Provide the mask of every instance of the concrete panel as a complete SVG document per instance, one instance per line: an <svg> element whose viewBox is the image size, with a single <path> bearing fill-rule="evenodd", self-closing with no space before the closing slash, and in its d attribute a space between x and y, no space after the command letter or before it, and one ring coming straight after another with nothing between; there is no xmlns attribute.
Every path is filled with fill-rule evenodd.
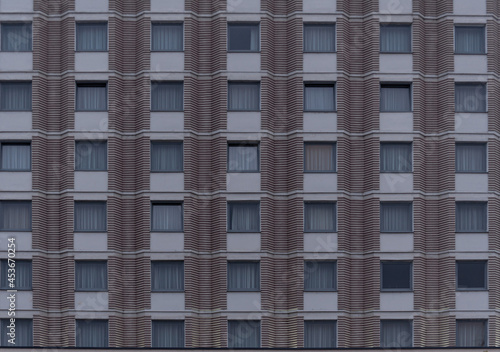
<svg viewBox="0 0 500 352"><path fill-rule="evenodd" d="M303 3L303 11L307 13L307 12L314 13L331 13L336 12L336 1L332 0L331 1L321 0L304 0Z"/></svg>
<svg viewBox="0 0 500 352"><path fill-rule="evenodd" d="M483 74L487 74L487 58L486 54L482 55L454 55L455 67L455 73Z"/></svg>
<svg viewBox="0 0 500 352"><path fill-rule="evenodd" d="M184 0L167 0L169 1L161 0L151 0L151 12L183 12L185 8Z"/></svg>
<svg viewBox="0 0 500 352"><path fill-rule="evenodd" d="M151 72L157 72L184 71L184 52L151 52Z"/></svg>
<svg viewBox="0 0 500 352"><path fill-rule="evenodd" d="M380 71L386 73L409 73L413 72L413 65L412 54L380 54Z"/></svg>
<svg viewBox="0 0 500 352"><path fill-rule="evenodd" d="M488 237L488 233L456 233L456 252L465 252L484 251L484 252L488 251L489 244Z"/></svg>
<svg viewBox="0 0 500 352"><path fill-rule="evenodd" d="M99 72L108 71L108 52L75 52L75 69L78 73L80 71L87 72Z"/></svg>
<svg viewBox="0 0 500 352"><path fill-rule="evenodd" d="M184 112L151 112L151 131L173 132L174 131L184 131Z"/></svg>
<svg viewBox="0 0 500 352"><path fill-rule="evenodd" d="M466 292L456 291L456 310L470 310L474 311L481 310L488 310L488 292L484 291L472 292L473 291Z"/></svg>
<svg viewBox="0 0 500 352"><path fill-rule="evenodd" d="M32 52L0 52L0 71L13 71L24 72L33 70L33 56Z"/></svg>
<svg viewBox="0 0 500 352"><path fill-rule="evenodd" d="M227 192L260 192L261 188L261 173L240 173L232 172L227 174Z"/></svg>
<svg viewBox="0 0 500 352"><path fill-rule="evenodd" d="M257 311L261 309L261 292L227 292L227 305L228 311Z"/></svg>
<svg viewBox="0 0 500 352"><path fill-rule="evenodd" d="M456 192L465 192L469 193L476 192L488 192L488 174L484 173L485 174L464 174L460 173L455 175L456 180L455 181Z"/></svg>
<svg viewBox="0 0 500 352"><path fill-rule="evenodd" d="M413 173L380 173L380 193L411 193L413 190Z"/></svg>
<svg viewBox="0 0 500 352"><path fill-rule="evenodd" d="M488 133L488 113L471 113L461 112L455 114L455 128L456 132L469 133Z"/></svg>
<svg viewBox="0 0 500 352"><path fill-rule="evenodd" d="M77 251L107 251L107 233L87 233L75 232L74 235L74 249ZM99 259L98 257L94 259Z"/></svg>
<svg viewBox="0 0 500 352"><path fill-rule="evenodd" d="M184 233L165 233L151 232L151 251L154 252L158 251L159 252L182 252L184 249Z"/></svg>
<svg viewBox="0 0 500 352"><path fill-rule="evenodd" d="M19 291L15 294L15 298L16 318L19 310L29 310L33 309L33 295L32 291ZM3 290L0 300L0 308L4 313L3 318L8 318L7 313L10 303L10 301L6 298L11 294Z"/></svg>
<svg viewBox="0 0 500 352"><path fill-rule="evenodd" d="M4 171L0 173L0 191L32 191L32 175L30 171L26 172L12 172Z"/></svg>
<svg viewBox="0 0 500 352"><path fill-rule="evenodd" d="M16 252L28 251L32 249L32 236L31 232L12 232L0 232L0 252L7 254L8 248L8 238L15 238ZM17 259L24 259L24 257L21 257L20 254L16 254Z"/></svg>
<svg viewBox="0 0 500 352"><path fill-rule="evenodd" d="M413 303L414 301L413 292L380 292L380 307L381 311L410 311L414 309Z"/></svg>
<svg viewBox="0 0 500 352"><path fill-rule="evenodd" d="M151 192L182 192L184 189L184 173L181 172L177 173L150 173L150 186Z"/></svg>
<svg viewBox="0 0 500 352"><path fill-rule="evenodd" d="M337 132L337 113L332 112L328 113L306 112L304 114L304 122L303 124L304 132Z"/></svg>
<svg viewBox="0 0 500 352"><path fill-rule="evenodd" d="M413 251L413 245L414 241L412 233L404 233L400 234L390 233L380 233L380 248L381 252L409 252Z"/></svg>
<svg viewBox="0 0 500 352"><path fill-rule="evenodd" d="M337 71L337 53L304 53L304 72L310 73L325 72L329 72L329 73Z"/></svg>
<svg viewBox="0 0 500 352"><path fill-rule="evenodd" d="M32 111L18 111L16 112L0 112L0 124L2 131L7 132L11 131L15 132L20 131L30 131L32 128Z"/></svg>
<svg viewBox="0 0 500 352"><path fill-rule="evenodd" d="M108 292L75 292L75 310L82 310L99 311L108 310Z"/></svg>
<svg viewBox="0 0 500 352"><path fill-rule="evenodd" d="M454 14L471 16L469 15L486 15L486 0L473 0L475 1L467 0L453 0L453 8Z"/></svg>
<svg viewBox="0 0 500 352"><path fill-rule="evenodd" d="M166 293L152 292L151 295L151 310L156 311L180 311L185 309L185 294L182 292L164 292Z"/></svg>
<svg viewBox="0 0 500 352"><path fill-rule="evenodd" d="M337 173L304 173L304 192L319 192L323 193L328 192L337 192Z"/></svg>
<svg viewBox="0 0 500 352"><path fill-rule="evenodd" d="M227 53L227 67L228 71L243 72L256 72L260 71L260 66L261 62L260 57L260 53Z"/></svg>
<svg viewBox="0 0 500 352"><path fill-rule="evenodd" d="M379 0L379 12L385 15L389 15L412 14L412 0Z"/></svg>
<svg viewBox="0 0 500 352"><path fill-rule="evenodd" d="M336 252L338 249L338 238L337 233L304 233L304 252L311 252L315 253L322 252Z"/></svg>
<svg viewBox="0 0 500 352"><path fill-rule="evenodd" d="M256 252L260 251L261 237L260 233L227 233L227 252Z"/></svg>
<svg viewBox="0 0 500 352"><path fill-rule="evenodd" d="M304 311L338 311L338 297L337 292L304 292Z"/></svg>
<svg viewBox="0 0 500 352"><path fill-rule="evenodd" d="M380 132L413 132L413 112L380 112Z"/></svg>
<svg viewBox="0 0 500 352"><path fill-rule="evenodd" d="M108 112L104 111L98 112L75 112L75 130L79 131L106 132L108 128Z"/></svg>
<svg viewBox="0 0 500 352"><path fill-rule="evenodd" d="M106 192L108 188L108 171L76 171L74 174L75 178L75 182L74 187L75 191L81 191L102 192Z"/></svg>
<svg viewBox="0 0 500 352"><path fill-rule="evenodd" d="M108 0L75 0L75 10L78 12L107 12L109 8Z"/></svg>
<svg viewBox="0 0 500 352"><path fill-rule="evenodd" d="M33 10L33 0L0 0L0 12L32 12Z"/></svg>
<svg viewBox="0 0 500 352"><path fill-rule="evenodd" d="M227 128L228 132L256 132L260 131L261 127L261 112L228 112L227 117Z"/></svg>
<svg viewBox="0 0 500 352"><path fill-rule="evenodd" d="M237 12L235 13L244 12L248 12L252 13L256 12L260 12L260 0L227 0L227 11L230 12Z"/></svg>

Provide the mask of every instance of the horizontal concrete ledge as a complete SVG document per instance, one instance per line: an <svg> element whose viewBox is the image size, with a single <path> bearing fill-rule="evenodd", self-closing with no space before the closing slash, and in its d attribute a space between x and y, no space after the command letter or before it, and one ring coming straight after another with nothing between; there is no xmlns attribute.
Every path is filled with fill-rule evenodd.
<svg viewBox="0 0 500 352"><path fill-rule="evenodd" d="M242 352L250 351L269 350L280 352L303 351L320 352L325 351L343 350L355 352L359 352L372 351L376 352L401 351L412 351L439 352L443 351L458 352L479 352L499 351L500 347L494 347L460 348L454 347L432 348L365 348L361 349L357 348L343 348L321 349L293 348L286 349L276 348L239 349L221 348L186 348L182 349L148 348L97 348L45 347L35 347L31 348L20 348L8 349L17 352L51 352L55 351L76 352L89 352L104 351L127 352L136 352L140 350L174 352L180 352L190 350L203 352L204 351L209 351L226 350Z"/></svg>

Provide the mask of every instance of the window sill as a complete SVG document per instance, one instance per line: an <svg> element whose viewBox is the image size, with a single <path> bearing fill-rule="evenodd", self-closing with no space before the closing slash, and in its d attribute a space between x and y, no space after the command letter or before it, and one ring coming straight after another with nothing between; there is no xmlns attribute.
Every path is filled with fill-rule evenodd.
<svg viewBox="0 0 500 352"><path fill-rule="evenodd" d="M30 172L33 170L31 169L11 169L13 170L9 169L0 169L0 172Z"/></svg>
<svg viewBox="0 0 500 352"><path fill-rule="evenodd" d="M12 288L8 287L9 288L0 288L0 291L13 290L28 292L33 291L33 289L31 288L20 288L16 287Z"/></svg>
<svg viewBox="0 0 500 352"><path fill-rule="evenodd" d="M0 232L30 232L32 231L31 227L30 229L0 229Z"/></svg>
<svg viewBox="0 0 500 352"><path fill-rule="evenodd" d="M415 232L413 231L380 231L380 234L412 234Z"/></svg>
<svg viewBox="0 0 500 352"><path fill-rule="evenodd" d="M186 291L184 290L151 290L151 293L183 293Z"/></svg>
<svg viewBox="0 0 500 352"><path fill-rule="evenodd" d="M487 55L486 51L485 53L466 53L458 52L454 52L454 55L459 55L476 56L485 56Z"/></svg>
<svg viewBox="0 0 500 352"><path fill-rule="evenodd" d="M337 230L305 230L302 232L307 233L330 233L334 234L337 233Z"/></svg>
<svg viewBox="0 0 500 352"><path fill-rule="evenodd" d="M34 51L32 50L3 50L0 52L11 53L27 52L33 53L32 52Z"/></svg>
<svg viewBox="0 0 500 352"><path fill-rule="evenodd" d="M411 113L414 111L410 110L394 111L386 111L380 110L380 113Z"/></svg>
<svg viewBox="0 0 500 352"><path fill-rule="evenodd" d="M227 50L227 53L239 53L243 54L248 53L261 53L261 51L259 50Z"/></svg>
<svg viewBox="0 0 500 352"><path fill-rule="evenodd" d="M184 170L177 170L173 171L167 170L151 170L150 173L160 174L165 173L174 174L172 173L180 174L184 173Z"/></svg>
<svg viewBox="0 0 500 352"><path fill-rule="evenodd" d="M304 170L303 172L306 174L337 174L337 171L335 170L319 171L312 171Z"/></svg>
<svg viewBox="0 0 500 352"><path fill-rule="evenodd" d="M227 170L227 173L237 173L237 174L241 173L252 174L256 174L260 173L260 170L250 170L252 171L248 170Z"/></svg>
<svg viewBox="0 0 500 352"><path fill-rule="evenodd" d="M455 234L486 234L490 231L486 230L483 230L479 231L455 231Z"/></svg>
<svg viewBox="0 0 500 352"><path fill-rule="evenodd" d="M154 233L183 233L184 231L183 229L179 229L180 230L152 230L149 232Z"/></svg>
<svg viewBox="0 0 500 352"><path fill-rule="evenodd" d="M107 233L107 231L106 229L98 230L88 230L74 229L74 233Z"/></svg>
<svg viewBox="0 0 500 352"><path fill-rule="evenodd" d="M456 291L459 292L486 292L490 290L487 288L456 288Z"/></svg>
<svg viewBox="0 0 500 352"><path fill-rule="evenodd" d="M151 49L151 53L184 53L184 50L155 50Z"/></svg>
<svg viewBox="0 0 500 352"><path fill-rule="evenodd" d="M76 169L73 171L78 172L106 172L109 170L107 169Z"/></svg>
<svg viewBox="0 0 500 352"><path fill-rule="evenodd" d="M10 110L0 109L0 112L32 112L32 109L18 110Z"/></svg>
<svg viewBox="0 0 500 352"><path fill-rule="evenodd" d="M107 49L103 50L75 50L76 53L100 53L109 52L109 50Z"/></svg>
<svg viewBox="0 0 500 352"><path fill-rule="evenodd" d="M330 54L337 53L337 51L305 51L304 49L303 53L306 54L312 53L317 54Z"/></svg>
<svg viewBox="0 0 500 352"><path fill-rule="evenodd" d="M261 292L261 289L243 289L239 290L233 289L229 290L228 288L227 293L236 293L253 292Z"/></svg>
<svg viewBox="0 0 500 352"><path fill-rule="evenodd" d="M261 109L255 110L235 110L227 109L228 112L261 112Z"/></svg>
<svg viewBox="0 0 500 352"><path fill-rule="evenodd" d="M385 52L379 51L379 54L391 54L402 55L400 54L406 55L410 55L414 53L413 51L403 52L389 52L391 51Z"/></svg>
<svg viewBox="0 0 500 352"><path fill-rule="evenodd" d="M488 174L488 171L457 171L454 173L459 174Z"/></svg>
<svg viewBox="0 0 500 352"><path fill-rule="evenodd" d="M322 292L320 293L329 292L334 292L334 293L338 292L338 289L310 289L308 290L304 289L303 293L312 292Z"/></svg>
<svg viewBox="0 0 500 352"><path fill-rule="evenodd" d="M77 113L82 112L107 112L110 110L79 110L75 109L76 114Z"/></svg>
<svg viewBox="0 0 500 352"><path fill-rule="evenodd" d="M108 291L107 287L106 289L75 289L75 292L108 292Z"/></svg>
<svg viewBox="0 0 500 352"><path fill-rule="evenodd" d="M303 110L303 113L311 113L309 112L318 113L337 113L337 110Z"/></svg>
<svg viewBox="0 0 500 352"><path fill-rule="evenodd" d="M184 112L183 108L182 110L150 110L150 113L163 112Z"/></svg>
<svg viewBox="0 0 500 352"><path fill-rule="evenodd" d="M382 293L386 292L384 293L412 293L415 291L412 289L381 289L380 292Z"/></svg>
<svg viewBox="0 0 500 352"><path fill-rule="evenodd" d="M409 174L413 173L413 170L405 171L390 170L386 170L382 171L381 169L380 173L382 174L383 173L390 173L405 174Z"/></svg>
<svg viewBox="0 0 500 352"><path fill-rule="evenodd" d="M254 231L243 231L231 230L227 230L227 233L235 234L242 233L247 233L245 234L252 233L259 233L260 235L261 231L260 230Z"/></svg>
<svg viewBox="0 0 500 352"><path fill-rule="evenodd" d="M489 112L487 111L463 111L455 110L455 113L460 113L477 114L484 114Z"/></svg>

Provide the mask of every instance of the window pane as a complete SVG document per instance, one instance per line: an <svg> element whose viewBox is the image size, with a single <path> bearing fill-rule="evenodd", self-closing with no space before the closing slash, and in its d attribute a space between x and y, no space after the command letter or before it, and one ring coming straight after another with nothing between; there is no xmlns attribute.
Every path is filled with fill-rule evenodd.
<svg viewBox="0 0 500 352"><path fill-rule="evenodd" d="M228 33L229 41L228 50L233 51L259 51L259 24L228 24Z"/></svg>
<svg viewBox="0 0 500 352"><path fill-rule="evenodd" d="M227 266L228 274L227 282L228 287L228 291L258 291L260 288L260 262L228 262L228 268Z"/></svg>
<svg viewBox="0 0 500 352"><path fill-rule="evenodd" d="M411 143L381 143L381 158L380 162L381 162L380 168L381 172L412 172L412 147Z"/></svg>
<svg viewBox="0 0 500 352"><path fill-rule="evenodd" d="M107 170L107 142L99 141L75 141L75 170Z"/></svg>
<svg viewBox="0 0 500 352"><path fill-rule="evenodd" d="M487 202L456 202L456 232L487 232Z"/></svg>
<svg viewBox="0 0 500 352"><path fill-rule="evenodd" d="M486 84L477 84L471 83L469 84L455 84L455 106L456 112L486 112Z"/></svg>
<svg viewBox="0 0 500 352"><path fill-rule="evenodd" d="M381 95L380 110L383 112L407 112L411 111L411 90L409 85L381 85Z"/></svg>
<svg viewBox="0 0 500 352"><path fill-rule="evenodd" d="M107 290L107 261L75 261L75 290L80 291L100 291Z"/></svg>
<svg viewBox="0 0 500 352"><path fill-rule="evenodd" d="M304 24L304 52L335 52L335 25L313 24Z"/></svg>
<svg viewBox="0 0 500 352"><path fill-rule="evenodd" d="M0 145L1 149L1 170L11 170L15 171L24 170L29 171L31 168L31 149L30 144L7 144L5 143Z"/></svg>
<svg viewBox="0 0 500 352"><path fill-rule="evenodd" d="M304 321L304 348L336 348L336 322L327 320L323 321L317 320L319 321Z"/></svg>
<svg viewBox="0 0 500 352"><path fill-rule="evenodd" d="M412 322L409 320L381 320L381 347L396 348L408 347L412 347L413 343L412 330Z"/></svg>
<svg viewBox="0 0 500 352"><path fill-rule="evenodd" d="M336 216L335 203L304 203L305 211L305 215L304 222L305 226L304 231L309 232L332 232L336 231Z"/></svg>
<svg viewBox="0 0 500 352"><path fill-rule="evenodd" d="M389 290L411 290L411 280L412 262L398 262L394 261L392 262L382 262L381 269L382 267L382 289Z"/></svg>
<svg viewBox="0 0 500 352"><path fill-rule="evenodd" d="M381 203L381 213L380 225L381 227L380 232L412 232L412 203L390 203Z"/></svg>
<svg viewBox="0 0 500 352"><path fill-rule="evenodd" d="M75 218L75 231L106 232L106 202L75 202L74 216Z"/></svg>
<svg viewBox="0 0 500 352"><path fill-rule="evenodd" d="M163 321L158 320L156 321L152 321L152 348L184 348L184 321L175 321L177 320Z"/></svg>
<svg viewBox="0 0 500 352"><path fill-rule="evenodd" d="M486 275L487 261L457 261L457 289L486 289Z"/></svg>
<svg viewBox="0 0 500 352"><path fill-rule="evenodd" d="M32 23L2 23L1 26L1 50L4 51L18 52L23 51L32 51Z"/></svg>
<svg viewBox="0 0 500 352"><path fill-rule="evenodd" d="M105 83L101 84L77 84L77 93L76 110L83 111L103 111L107 110L107 93L106 84Z"/></svg>
<svg viewBox="0 0 500 352"><path fill-rule="evenodd" d="M183 111L183 82L170 82L166 83L152 82L151 89L151 111Z"/></svg>
<svg viewBox="0 0 500 352"><path fill-rule="evenodd" d="M15 324L11 324L10 319L1 319L0 323L1 327L1 346L20 347L29 347L33 346L33 332L32 319L21 319L15 318ZM15 325L15 345L8 342L10 338L8 334L12 326Z"/></svg>
<svg viewBox="0 0 500 352"><path fill-rule="evenodd" d="M228 231L237 232L260 232L260 214L259 203L229 203L228 206L229 215L228 216Z"/></svg>
<svg viewBox="0 0 500 352"><path fill-rule="evenodd" d="M399 53L407 53L411 52L411 25L381 25L380 32L380 52Z"/></svg>
<svg viewBox="0 0 500 352"><path fill-rule="evenodd" d="M183 25L178 23L152 23L152 51L183 51Z"/></svg>
<svg viewBox="0 0 500 352"><path fill-rule="evenodd" d="M486 172L486 167L487 163L486 156L486 144L479 144L457 143L456 146L456 172Z"/></svg>
<svg viewBox="0 0 500 352"><path fill-rule="evenodd" d="M154 171L177 172L182 172L183 168L183 146L182 142L155 142L157 141L151 143L151 170Z"/></svg>
<svg viewBox="0 0 500 352"><path fill-rule="evenodd" d="M4 82L0 84L0 110L7 111L31 111L32 107L32 86L31 82Z"/></svg>
<svg viewBox="0 0 500 352"><path fill-rule="evenodd" d="M76 320L76 347L108 347L108 320Z"/></svg>
<svg viewBox="0 0 500 352"><path fill-rule="evenodd" d="M485 54L485 31L483 26L479 27L469 26L455 26L455 52L459 54Z"/></svg>
<svg viewBox="0 0 500 352"><path fill-rule="evenodd" d="M31 201L0 201L0 230L21 231L31 231Z"/></svg>
<svg viewBox="0 0 500 352"><path fill-rule="evenodd" d="M76 23L76 45L77 51L107 51L107 23Z"/></svg>
<svg viewBox="0 0 500 352"><path fill-rule="evenodd" d="M256 145L229 145L228 150L228 171L259 171L258 146Z"/></svg>
<svg viewBox="0 0 500 352"><path fill-rule="evenodd" d="M305 88L304 105L305 103L304 110L307 111L335 111L335 93L333 84L329 86L325 85L321 86L317 85L306 85Z"/></svg>
<svg viewBox="0 0 500 352"><path fill-rule="evenodd" d="M7 289L28 290L32 290L32 264L31 260L17 260L16 258L15 262L11 262L11 265L14 265L15 273L15 281L11 283L8 279L8 271L9 267L8 260L1 260L1 284L0 289Z"/></svg>
<svg viewBox="0 0 500 352"><path fill-rule="evenodd" d="M320 261L306 261L304 264L304 289L307 291L327 291L336 290L336 262Z"/></svg>
<svg viewBox="0 0 500 352"><path fill-rule="evenodd" d="M182 208L182 204L153 204L152 219L152 231L183 231Z"/></svg>
<svg viewBox="0 0 500 352"><path fill-rule="evenodd" d="M305 171L312 172L334 172L335 170L336 144L327 144L305 143Z"/></svg>
<svg viewBox="0 0 500 352"><path fill-rule="evenodd" d="M229 320L228 323L228 348L260 348L260 321L253 321L247 320L243 321Z"/></svg>
<svg viewBox="0 0 500 352"><path fill-rule="evenodd" d="M229 86L228 97L228 110L256 111L260 109L260 83L238 83L230 82L228 88Z"/></svg>
<svg viewBox="0 0 500 352"><path fill-rule="evenodd" d="M456 342L457 347L486 347L487 344L486 339L486 332L487 320L456 320L457 327L457 331Z"/></svg>
<svg viewBox="0 0 500 352"><path fill-rule="evenodd" d="M184 262L180 261L151 261L151 276L152 291L184 291Z"/></svg>

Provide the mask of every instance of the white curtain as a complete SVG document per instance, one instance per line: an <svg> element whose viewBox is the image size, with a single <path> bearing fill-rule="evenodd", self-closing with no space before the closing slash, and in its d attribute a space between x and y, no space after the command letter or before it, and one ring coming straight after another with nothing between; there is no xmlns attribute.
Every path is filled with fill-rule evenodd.
<svg viewBox="0 0 500 352"><path fill-rule="evenodd" d="M76 347L88 347L103 348L108 347L108 320L76 320Z"/></svg>
<svg viewBox="0 0 500 352"><path fill-rule="evenodd" d="M399 53L411 53L411 25L382 25L380 29L380 52Z"/></svg>
<svg viewBox="0 0 500 352"><path fill-rule="evenodd" d="M485 54L485 27L465 26L455 26L455 52L458 54Z"/></svg>
<svg viewBox="0 0 500 352"><path fill-rule="evenodd" d="M487 232L487 202L456 202L456 232Z"/></svg>
<svg viewBox="0 0 500 352"><path fill-rule="evenodd" d="M457 289L486 289L486 277L487 261L469 261L457 261L456 265L457 267Z"/></svg>
<svg viewBox="0 0 500 352"><path fill-rule="evenodd" d="M183 51L183 25L176 23L152 23L152 51Z"/></svg>
<svg viewBox="0 0 500 352"><path fill-rule="evenodd" d="M231 51L259 51L259 24L228 24L228 30L229 42L228 49Z"/></svg>
<svg viewBox="0 0 500 352"><path fill-rule="evenodd" d="M381 203L381 210L380 208L381 216L381 227L380 232L412 232L412 207L411 203Z"/></svg>
<svg viewBox="0 0 500 352"><path fill-rule="evenodd" d="M231 203L229 205L228 230L234 232L259 232L260 224L259 203Z"/></svg>
<svg viewBox="0 0 500 352"><path fill-rule="evenodd" d="M396 348L408 347L412 347L413 343L412 332L412 325L411 321L407 320L381 320L381 347Z"/></svg>
<svg viewBox="0 0 500 352"><path fill-rule="evenodd" d="M487 343L486 342L486 320L457 320L457 330L456 343L457 347L486 347Z"/></svg>
<svg viewBox="0 0 500 352"><path fill-rule="evenodd" d="M22 290L32 290L32 267L31 260L19 260L15 259L15 289ZM1 289L9 289L8 272L9 267L8 264L8 260L1 260Z"/></svg>
<svg viewBox="0 0 500 352"><path fill-rule="evenodd" d="M260 109L260 83L229 83L228 109L231 110L254 111Z"/></svg>
<svg viewBox="0 0 500 352"><path fill-rule="evenodd" d="M107 170L107 141L76 141L75 160L75 170Z"/></svg>
<svg viewBox="0 0 500 352"><path fill-rule="evenodd" d="M181 261L151 261L151 272L152 278L151 283L152 287L152 291L184 291L184 263Z"/></svg>
<svg viewBox="0 0 500 352"><path fill-rule="evenodd" d="M31 149L30 144L19 144L1 144L1 170L24 170L29 171L31 168Z"/></svg>
<svg viewBox="0 0 500 352"><path fill-rule="evenodd" d="M405 173L412 172L412 147L411 143L381 143L381 164L380 168L381 172L396 172Z"/></svg>
<svg viewBox="0 0 500 352"><path fill-rule="evenodd" d="M334 86L323 86L305 85L304 110L307 111L335 111L335 99Z"/></svg>
<svg viewBox="0 0 500 352"><path fill-rule="evenodd" d="M335 144L327 144L305 143L305 171L314 172L328 171L333 172L335 171Z"/></svg>
<svg viewBox="0 0 500 352"><path fill-rule="evenodd" d="M77 23L76 28L76 39L77 51L107 51L107 23Z"/></svg>
<svg viewBox="0 0 500 352"><path fill-rule="evenodd" d="M160 321L162 320L152 320L152 348L184 348L184 321L178 320Z"/></svg>
<svg viewBox="0 0 500 352"><path fill-rule="evenodd" d="M0 110L7 111L30 111L32 108L32 87L31 82L4 82L0 84Z"/></svg>
<svg viewBox="0 0 500 352"><path fill-rule="evenodd" d="M319 320L317 321L304 321L304 348L336 348L336 321L330 321L326 320L324 321Z"/></svg>
<svg viewBox="0 0 500 352"><path fill-rule="evenodd" d="M106 232L106 202L75 202L74 216L75 218L75 232L79 231L102 232Z"/></svg>
<svg viewBox="0 0 500 352"><path fill-rule="evenodd" d="M261 344L260 343L260 321L252 320L228 320L228 348L259 348Z"/></svg>
<svg viewBox="0 0 500 352"><path fill-rule="evenodd" d="M6 231L31 231L31 201L0 201L0 229Z"/></svg>
<svg viewBox="0 0 500 352"><path fill-rule="evenodd" d="M228 148L228 170L233 172L238 171L259 171L258 158L258 146L254 145L230 145Z"/></svg>
<svg viewBox="0 0 500 352"><path fill-rule="evenodd" d="M156 142L156 141L151 144L152 149L151 154L151 170L154 171L181 172L183 169L183 146L182 142Z"/></svg>
<svg viewBox="0 0 500 352"><path fill-rule="evenodd" d="M77 96L76 109L80 111L103 111L107 110L107 93L106 84L77 84Z"/></svg>
<svg viewBox="0 0 500 352"><path fill-rule="evenodd" d="M2 23L1 26L1 50L11 52L32 51L32 23Z"/></svg>
<svg viewBox="0 0 500 352"><path fill-rule="evenodd" d="M330 261L306 261L304 265L304 289L308 291L330 291L336 289L336 262Z"/></svg>
<svg viewBox="0 0 500 352"><path fill-rule="evenodd" d="M107 265L106 261L75 261L75 289L82 291L100 291L107 290Z"/></svg>
<svg viewBox="0 0 500 352"><path fill-rule="evenodd" d="M469 84L455 84L455 106L456 112L486 112L486 84L481 84L471 83Z"/></svg>
<svg viewBox="0 0 500 352"><path fill-rule="evenodd" d="M305 232L332 232L336 231L336 224L335 203L305 203Z"/></svg>
<svg viewBox="0 0 500 352"><path fill-rule="evenodd" d="M7 334L11 329L7 327L11 324L10 318L6 319L1 319L1 339L1 346L20 347L33 347L33 336L32 319L15 319L15 343L14 345L8 342L10 338Z"/></svg>
<svg viewBox="0 0 500 352"><path fill-rule="evenodd" d="M388 262L382 262L382 288L388 290L410 290L412 285L411 282L412 263L404 261L390 261Z"/></svg>
<svg viewBox="0 0 500 352"><path fill-rule="evenodd" d="M161 82L152 82L151 87L151 111L183 111L183 82Z"/></svg>
<svg viewBox="0 0 500 352"><path fill-rule="evenodd" d="M456 146L456 172L486 172L486 144L457 143Z"/></svg>
<svg viewBox="0 0 500 352"><path fill-rule="evenodd" d="M335 52L335 25L313 24L304 24L304 52Z"/></svg>
<svg viewBox="0 0 500 352"><path fill-rule="evenodd" d="M168 232L171 231L175 231L179 232L183 230L182 213L182 204L155 204L151 207L153 208L152 215L152 231L164 231Z"/></svg>
<svg viewBox="0 0 500 352"><path fill-rule="evenodd" d="M227 287L228 291L258 291L260 288L260 262L228 262L227 271L228 278L227 279Z"/></svg>
<svg viewBox="0 0 500 352"><path fill-rule="evenodd" d="M411 111L411 101L410 96L411 90L409 86L398 86L382 85L381 88L381 101L380 110L383 112L406 112Z"/></svg>

